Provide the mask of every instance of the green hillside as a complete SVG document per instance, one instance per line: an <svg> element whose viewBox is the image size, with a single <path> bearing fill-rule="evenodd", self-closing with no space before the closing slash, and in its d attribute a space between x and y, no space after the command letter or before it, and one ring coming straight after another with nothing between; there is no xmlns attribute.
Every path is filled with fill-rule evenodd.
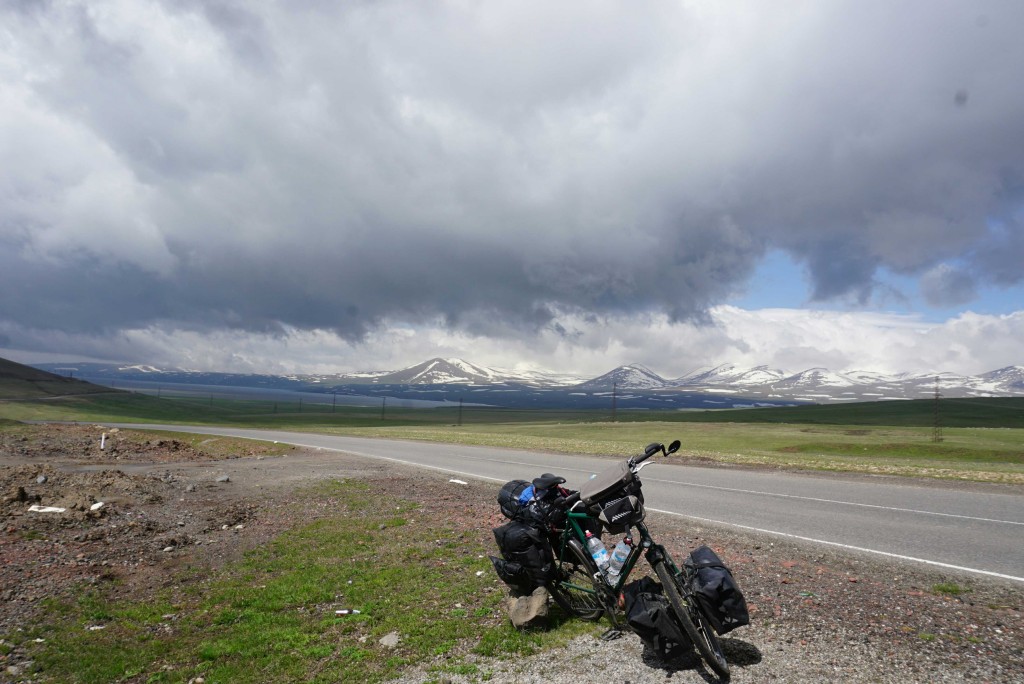
<svg viewBox="0 0 1024 684"><path fill-rule="evenodd" d="M87 394L116 391L110 389L72 378L68 378L20 364L0 357L0 400L16 400Z"/></svg>

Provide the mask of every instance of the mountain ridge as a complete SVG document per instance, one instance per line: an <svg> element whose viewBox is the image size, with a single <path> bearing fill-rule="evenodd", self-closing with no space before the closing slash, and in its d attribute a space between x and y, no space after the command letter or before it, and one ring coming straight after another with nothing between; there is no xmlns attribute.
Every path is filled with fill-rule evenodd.
<svg viewBox="0 0 1024 684"><path fill-rule="evenodd" d="M245 378L247 384L264 384L283 377L299 385L324 387L369 385L392 386L446 386L527 388L552 388L585 392L615 391L727 393L753 399L823 402L865 401L932 397L936 392L945 397L1002 396L1024 396L1024 366L1009 366L974 376L964 376L952 373L903 373L887 374L870 371L834 371L819 366L791 374L763 365L748 367L728 364L692 371L674 379L666 379L639 362L620 366L599 376L588 379L536 370L518 371L485 367L461 359L436 357L395 371L367 371L354 373L277 375L214 373L181 369L167 370L150 365L84 364L41 364L34 366L43 370L81 370L93 378L160 378L169 382L213 382L224 385L232 378Z"/></svg>

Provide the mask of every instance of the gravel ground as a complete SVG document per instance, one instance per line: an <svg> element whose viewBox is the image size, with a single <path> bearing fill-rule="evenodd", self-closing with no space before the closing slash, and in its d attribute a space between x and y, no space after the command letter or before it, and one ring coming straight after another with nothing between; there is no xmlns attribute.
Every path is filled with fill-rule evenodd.
<svg viewBox="0 0 1024 684"><path fill-rule="evenodd" d="M296 486L321 477L355 477L379 480L382 488L421 501L421 517L457 522L477 540L493 545L490 528L499 523L493 483L450 484L447 478L427 471L342 456L300 450L278 459L258 445L226 461L215 440L199 447L130 431L109 431L97 426L39 426L14 434L0 432L0 635L23 627L39 616L43 598L66 596L83 582L102 584L110 590L139 596L164 586L174 566L203 564L213 569L285 530L324 513L323 503L297 501ZM1024 589L1016 584L978 579L720 528L652 514L647 521L658 539L678 553L706 542L729 564L747 596L752 622L723 639L735 682L1024 682ZM592 679L632 683L716 681L692 655L668 664L655 661L634 634L607 643L586 635L563 648L506 661L476 660L480 674L471 679L429 672L430 662L396 680L404 683L489 681L556 683ZM30 653L17 649L0 657L0 682L35 682ZM30 513L32 504L65 508L65 513ZM956 596L935 588L943 583L963 590ZM98 447L102 431L109 435L104 451ZM472 659L469 643L458 656Z"/></svg>

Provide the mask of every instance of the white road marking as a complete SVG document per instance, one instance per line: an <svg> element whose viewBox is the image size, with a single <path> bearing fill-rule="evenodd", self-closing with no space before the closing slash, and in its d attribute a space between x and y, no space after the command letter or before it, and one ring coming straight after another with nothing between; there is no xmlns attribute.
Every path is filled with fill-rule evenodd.
<svg viewBox="0 0 1024 684"><path fill-rule="evenodd" d="M485 476L460 470L429 465L397 458L355 451L350 449L330 447L322 447L289 441L288 443L301 447L321 449L370 458L389 461L418 468L424 468L446 473L461 475L466 477L504 483L507 479Z"/></svg>
<svg viewBox="0 0 1024 684"><path fill-rule="evenodd" d="M753 531L766 534L826 545L908 561L977 574L1024 583L1024 578L980 569L961 566L899 554L845 544L838 542L813 538L799 535L710 519L661 509L647 508L652 511L711 523Z"/></svg>
<svg viewBox="0 0 1024 684"><path fill-rule="evenodd" d="M824 503L870 508L900 512L947 517L986 522L1024 526L1024 522L980 517L916 509L904 508L840 500L835 500L797 495L743 489L678 481L650 478L654 481L670 484L755 495L794 499Z"/></svg>

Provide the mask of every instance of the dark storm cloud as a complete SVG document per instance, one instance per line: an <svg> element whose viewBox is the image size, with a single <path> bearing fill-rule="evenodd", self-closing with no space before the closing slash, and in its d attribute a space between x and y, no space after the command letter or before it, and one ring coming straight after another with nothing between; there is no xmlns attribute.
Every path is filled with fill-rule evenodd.
<svg viewBox="0 0 1024 684"><path fill-rule="evenodd" d="M1000 286L1012 286L1024 281L1024 222L1021 218L1015 217L991 228L989 238L979 246L977 253L973 255L972 264L977 271L982 274L986 280Z"/></svg>
<svg viewBox="0 0 1024 684"><path fill-rule="evenodd" d="M449 5L393 2L294 4L179 1L4 5L7 38L0 44L0 120L4 158L19 160L0 171L0 322L16 328L89 333L145 328L282 332L290 328L331 330L357 340L383 321L443 320L461 330L519 335L560 327L559 316L664 311L674 320L697 319L743 284L766 249L784 248L808 267L816 300L843 298L867 305L876 293L878 269L919 277L934 302L968 295L970 283L1018 284L1024 271L1020 220L1024 151L1024 49L1016 34L1024 8L1013 3L816 3L779 11L762 5L654 3L641 13L603 3ZM955 260L961 272L935 270Z"/></svg>
<svg viewBox="0 0 1024 684"><path fill-rule="evenodd" d="M959 306L969 302L974 298L976 289L974 278L968 273L962 270L953 268L946 265L942 265L927 273L921 280L921 287L923 295L928 303L937 307Z"/></svg>

